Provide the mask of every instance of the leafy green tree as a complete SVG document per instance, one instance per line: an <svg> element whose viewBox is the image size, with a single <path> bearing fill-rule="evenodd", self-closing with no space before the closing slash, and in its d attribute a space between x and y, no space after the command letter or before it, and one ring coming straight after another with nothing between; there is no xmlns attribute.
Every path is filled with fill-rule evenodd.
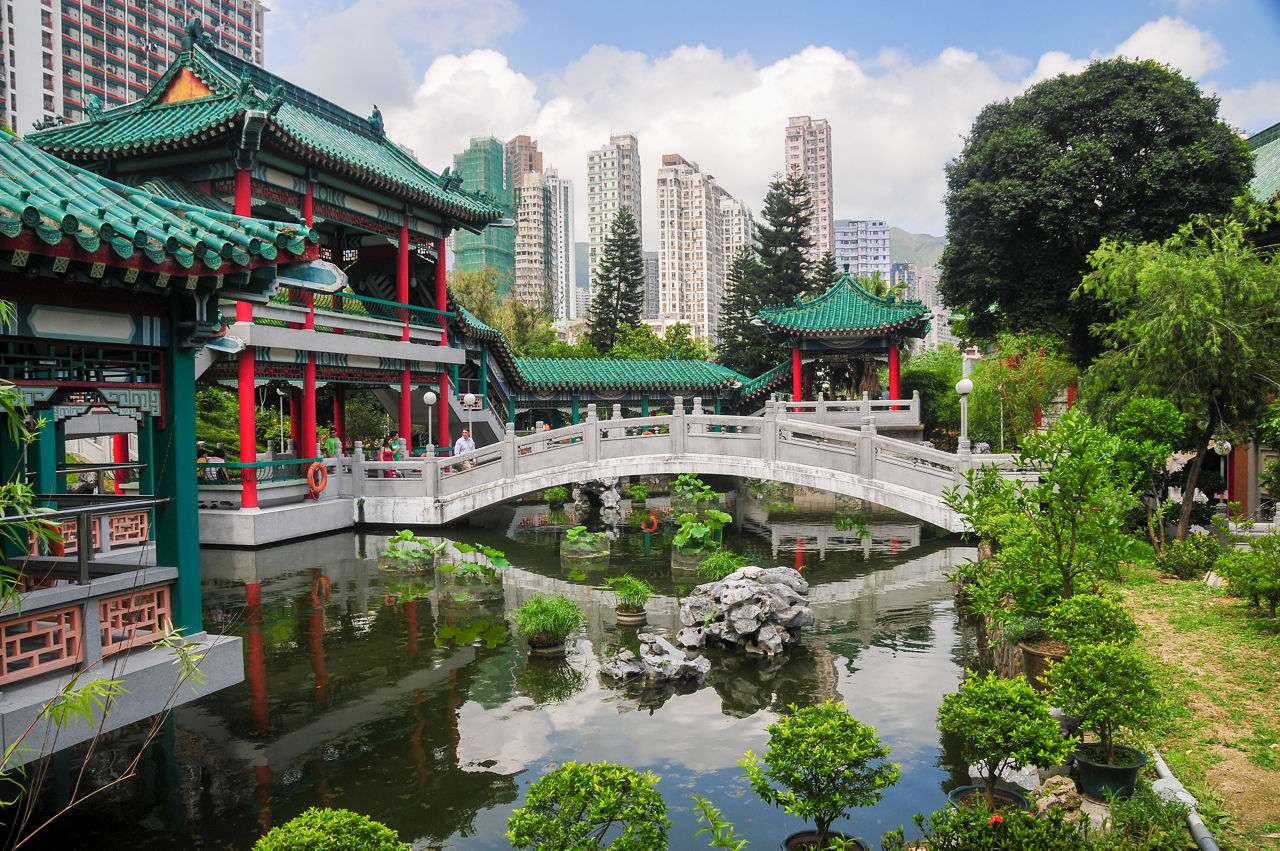
<svg viewBox="0 0 1280 851"><path fill-rule="evenodd" d="M834 254L826 250L815 265L813 275L813 281L816 286L829 285L839 279L842 273L837 264Z"/></svg>
<svg viewBox="0 0 1280 851"><path fill-rule="evenodd" d="M482 322L493 327L497 327L500 304L500 276L498 271L491 266L478 271L468 271L453 269L448 272L448 288L454 300Z"/></svg>
<svg viewBox="0 0 1280 851"><path fill-rule="evenodd" d="M623 207L615 218L605 242L597 279L592 282L594 294L590 310L588 338L598 351L607 352L612 349L619 328L639 326L644 304L644 262L637 225L629 208Z"/></svg>
<svg viewBox="0 0 1280 851"><path fill-rule="evenodd" d="M858 275L853 278L859 286L873 296L897 300L903 297L906 291L906 284L904 280L896 284L892 284L877 271L867 275Z"/></svg>
<svg viewBox="0 0 1280 851"><path fill-rule="evenodd" d="M789 303L812 287L808 257L813 247L808 232L812 219L812 203L804 175L797 170L786 176L775 175L766 195L762 212L764 222L760 227L753 259L745 253L734 260L729 273L729 283L722 307L718 337L721 363L745 375L756 376L779 363L781 353L762 328L751 324L761 308L774 304ZM830 286L830 279L820 283L823 290Z"/></svg>
<svg viewBox="0 0 1280 851"><path fill-rule="evenodd" d="M1177 537L1184 538L1189 527L1192 499L1211 440L1222 431L1246 428L1264 417L1280 375L1280 270L1267 250L1259 249L1251 238L1277 218L1280 208L1240 207L1235 215L1224 218L1196 217L1163 242L1119 243L1107 239L1089 258L1094 270L1081 289L1104 303L1116 318L1097 327L1107 349L1089 371L1091 397L1114 393L1130 396L1145 395L1169 400L1198 427L1193 445L1197 453L1188 466Z"/></svg>
<svg viewBox="0 0 1280 851"><path fill-rule="evenodd" d="M971 438L987 442L1001 451L1005 445L1016 445L1024 435L1039 427L1046 407L1062 398L1067 388L1077 378L1077 370L1068 360L1058 339L1045 333L999 334L995 356L975 362L972 374L974 388L969 401Z"/></svg>
<svg viewBox="0 0 1280 851"><path fill-rule="evenodd" d="M954 389L962 374L960 351L957 346L949 344L926 350L910 357L903 366L901 374L903 393L908 397L918 390L921 400L921 420L924 438L940 448L954 449L959 430L960 416L959 396Z"/></svg>
<svg viewBox="0 0 1280 851"><path fill-rule="evenodd" d="M508 822L507 836L514 848L581 850L610 848L616 851L658 851L667 847L667 831L670 826L665 803L655 788L658 778L650 772L641 773L629 767L607 763L582 764L571 761L544 776L529 788L525 806L514 811Z"/></svg>
<svg viewBox="0 0 1280 851"><path fill-rule="evenodd" d="M648 326L644 324L619 328L615 344L609 356L616 359L639 360L711 360L713 353L706 341L693 339L691 328L687 323L677 323L667 328L665 335L659 336Z"/></svg>
<svg viewBox="0 0 1280 851"><path fill-rule="evenodd" d="M496 325L512 350L518 356L526 356L529 352L540 351L557 340L556 332L550 317L545 311L530 307L512 296L503 299L498 308L495 319Z"/></svg>
<svg viewBox="0 0 1280 851"><path fill-rule="evenodd" d="M1076 359L1088 363L1097 348L1088 330L1101 308L1093 297L1069 300L1088 268L1087 258L1104 238L1139 241L1166 238L1194 213L1225 213L1252 176L1251 157L1243 140L1218 118L1218 100L1203 96L1193 81L1156 62L1115 59L1093 63L1082 73L1062 75L1035 85L1020 97L987 106L976 119L960 155L947 166L947 246L941 258L941 289L948 304L966 312L968 333L983 340L1005 330L1046 329L1069 335Z"/></svg>

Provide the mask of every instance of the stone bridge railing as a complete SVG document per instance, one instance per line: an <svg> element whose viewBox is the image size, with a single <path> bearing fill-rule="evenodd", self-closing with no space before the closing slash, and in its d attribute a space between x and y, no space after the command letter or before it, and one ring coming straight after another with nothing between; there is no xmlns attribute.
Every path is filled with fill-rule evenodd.
<svg viewBox="0 0 1280 851"><path fill-rule="evenodd" d="M510 425L503 440L457 456L397 462L367 462L361 455L328 461L340 495L355 497L365 523L442 524L494 504L555 485L602 477L689 472L761 478L817 487L879 503L957 532L962 526L943 500L944 491L959 484L970 467L993 463L1015 475L1011 456L947 452L878 434L875 417L865 417L858 429L822 424L789 413L790 403L767 403L762 417L706 414L695 397L689 414L677 397L672 415L624 418L618 405L608 419L599 418L594 405L588 406L586 421L558 429L518 436Z"/></svg>

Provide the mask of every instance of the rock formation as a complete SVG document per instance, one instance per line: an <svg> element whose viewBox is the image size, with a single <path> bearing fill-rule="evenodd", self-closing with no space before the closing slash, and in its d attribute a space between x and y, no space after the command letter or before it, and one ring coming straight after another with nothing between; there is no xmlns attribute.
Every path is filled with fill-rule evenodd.
<svg viewBox="0 0 1280 851"><path fill-rule="evenodd" d="M807 604L808 584L799 572L791 568L779 567L766 569L747 565L720 581L701 585L681 602L680 617L684 626L675 639L686 648L700 648L707 640L712 639L744 650L748 653L772 656L780 653L797 638L799 629L815 624L814 614Z"/></svg>

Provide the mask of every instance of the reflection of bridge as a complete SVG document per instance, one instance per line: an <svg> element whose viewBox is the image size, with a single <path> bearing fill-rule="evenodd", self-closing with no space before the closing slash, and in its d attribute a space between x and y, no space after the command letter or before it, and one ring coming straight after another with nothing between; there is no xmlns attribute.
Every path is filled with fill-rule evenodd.
<svg viewBox="0 0 1280 851"><path fill-rule="evenodd" d="M592 405L584 423L518 437L509 425L504 440L455 457L404 462L364 462L359 452L336 471L340 494L362 501L361 518L366 523L441 525L494 504L553 486L602 477L694 473L768 479L821 489L883 505L954 532L963 530L961 521L943 500L944 491L958 484L969 467L993 462L1013 475L1011 456L954 454L878 434L872 416L858 430L792 417L783 403L768 403L762 416L726 416L703 413L696 398L690 415L678 399L674 415L623 419L616 405L611 419L599 419Z"/></svg>

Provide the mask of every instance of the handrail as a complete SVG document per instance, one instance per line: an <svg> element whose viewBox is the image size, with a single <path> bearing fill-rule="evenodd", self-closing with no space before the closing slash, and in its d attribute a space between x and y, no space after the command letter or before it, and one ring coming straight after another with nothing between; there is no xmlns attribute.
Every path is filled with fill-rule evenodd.
<svg viewBox="0 0 1280 851"><path fill-rule="evenodd" d="M170 497L154 497L141 499L125 496L112 501L104 495L37 494L32 497L37 501L72 502L93 499L93 504L64 509L53 509L46 512L17 514L0 516L0 524L36 521L44 522L75 518L83 514L94 516L109 513L148 509L169 504Z"/></svg>
<svg viewBox="0 0 1280 851"><path fill-rule="evenodd" d="M304 295L311 295L311 306L318 311L343 315L364 316L371 318L408 323L415 326L434 328L440 328L440 317L448 318L454 316L453 312L405 304L353 293L321 294L283 286L271 300L279 304L302 304Z"/></svg>

